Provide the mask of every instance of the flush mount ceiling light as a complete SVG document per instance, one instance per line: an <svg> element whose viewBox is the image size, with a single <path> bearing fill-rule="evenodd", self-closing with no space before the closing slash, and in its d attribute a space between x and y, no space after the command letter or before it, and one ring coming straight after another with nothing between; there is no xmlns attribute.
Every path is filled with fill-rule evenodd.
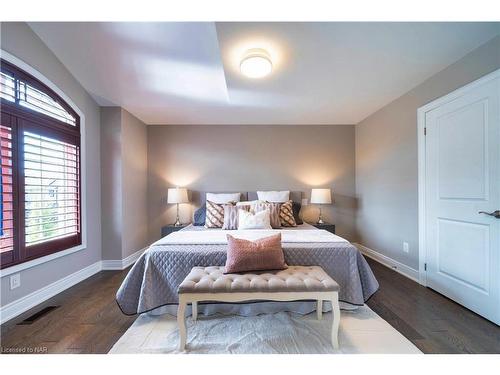
<svg viewBox="0 0 500 375"><path fill-rule="evenodd" d="M270 74L272 71L273 66L269 54L264 49L254 48L256 49L251 49L246 52L243 57L240 64L240 70L242 74L250 78L262 78Z"/></svg>

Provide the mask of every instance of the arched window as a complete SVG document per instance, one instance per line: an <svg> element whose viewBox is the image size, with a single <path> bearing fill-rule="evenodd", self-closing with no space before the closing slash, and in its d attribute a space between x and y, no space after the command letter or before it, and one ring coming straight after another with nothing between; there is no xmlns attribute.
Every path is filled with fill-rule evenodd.
<svg viewBox="0 0 500 375"><path fill-rule="evenodd" d="M4 60L0 60L0 106L1 110L0 131L1 148L0 213L0 241L1 269L76 246L81 244L80 149L80 119L74 110L52 90L35 78Z"/></svg>

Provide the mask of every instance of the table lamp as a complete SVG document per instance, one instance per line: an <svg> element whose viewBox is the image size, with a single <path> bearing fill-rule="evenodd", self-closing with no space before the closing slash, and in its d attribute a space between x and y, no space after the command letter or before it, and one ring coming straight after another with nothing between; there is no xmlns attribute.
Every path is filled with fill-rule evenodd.
<svg viewBox="0 0 500 375"><path fill-rule="evenodd" d="M321 205L326 204L330 204L332 203L331 194L331 189L329 188L323 188L319 189L312 189L311 192L311 198L310 200L311 204L316 204L320 205L319 208L320 210L319 215L318 224L324 224L324 221L322 219Z"/></svg>
<svg viewBox="0 0 500 375"><path fill-rule="evenodd" d="M188 195L187 190L186 188L182 188L176 187L178 188L169 188L168 190L168 194L167 203L172 204L176 204L177 206L177 210L176 221L174 225L175 226L180 226L182 225L179 219L179 204L185 203L189 203Z"/></svg>

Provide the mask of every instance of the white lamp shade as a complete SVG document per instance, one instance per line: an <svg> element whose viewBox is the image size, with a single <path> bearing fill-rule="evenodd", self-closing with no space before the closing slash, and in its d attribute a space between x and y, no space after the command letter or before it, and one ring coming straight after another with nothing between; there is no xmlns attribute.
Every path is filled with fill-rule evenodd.
<svg viewBox="0 0 500 375"><path fill-rule="evenodd" d="M322 188L324 189L312 189L311 192L311 197L310 202L313 204L330 204L332 203L331 194L331 189L327 188Z"/></svg>
<svg viewBox="0 0 500 375"><path fill-rule="evenodd" d="M168 193L167 202L170 203L174 204L183 203L187 203L189 202L188 197L188 193L186 188L170 188L168 189Z"/></svg>

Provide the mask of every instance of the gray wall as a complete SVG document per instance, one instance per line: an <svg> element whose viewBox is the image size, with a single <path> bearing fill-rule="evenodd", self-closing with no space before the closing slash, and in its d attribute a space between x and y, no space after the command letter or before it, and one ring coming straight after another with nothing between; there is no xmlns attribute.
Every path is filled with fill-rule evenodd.
<svg viewBox="0 0 500 375"><path fill-rule="evenodd" d="M358 199L358 208L356 216L357 237L360 243L409 266L418 270L418 194L417 155L417 109L425 104L489 73L500 68L500 36L492 40L432 77L356 125L356 195ZM403 241L409 242L410 250L408 254L402 251Z"/></svg>
<svg viewBox="0 0 500 375"><path fill-rule="evenodd" d="M101 139L102 215L102 236L103 260L121 260L143 248L147 245L148 226L147 218L147 136L146 125L125 110L119 107L101 107Z"/></svg>
<svg viewBox="0 0 500 375"><path fill-rule="evenodd" d="M3 277L1 281L1 306L11 302L96 262L101 259L101 225L100 192L101 188L100 179L100 127L99 108L90 96L55 56L25 23L1 23L1 48L19 58L39 71L69 96L72 100L83 112L85 116L86 158L86 183L85 187L87 194L87 248L83 250L34 267L21 272L21 287L11 291L9 285L9 277Z"/></svg>
<svg viewBox="0 0 500 375"><path fill-rule="evenodd" d="M121 114L122 112L120 107L101 107L101 177L102 185L101 189L102 199L101 207L102 223L102 258L106 260L113 260L122 259L122 229L123 225L122 204L122 139Z"/></svg>
<svg viewBox="0 0 500 375"><path fill-rule="evenodd" d="M150 126L148 128L148 204L150 240L159 239L161 226L175 221L175 205L166 205L167 187L182 186L195 191L249 191L261 189L287 189L305 192L309 196L311 187L331 187L334 192L335 204L324 209L325 220L336 224L338 233L350 239L354 239L355 178L354 165L354 125L324 126L313 125L301 126L251 126L243 125L233 126L205 125L173 126ZM181 205L181 222L191 221L192 205ZM309 206L304 209L304 219L312 221L317 219L317 207Z"/></svg>
<svg viewBox="0 0 500 375"><path fill-rule="evenodd" d="M147 151L147 128L145 124L125 110L122 110L122 152L123 212L122 259L147 246L148 242L147 187L147 180L148 176L147 171L148 166Z"/></svg>

